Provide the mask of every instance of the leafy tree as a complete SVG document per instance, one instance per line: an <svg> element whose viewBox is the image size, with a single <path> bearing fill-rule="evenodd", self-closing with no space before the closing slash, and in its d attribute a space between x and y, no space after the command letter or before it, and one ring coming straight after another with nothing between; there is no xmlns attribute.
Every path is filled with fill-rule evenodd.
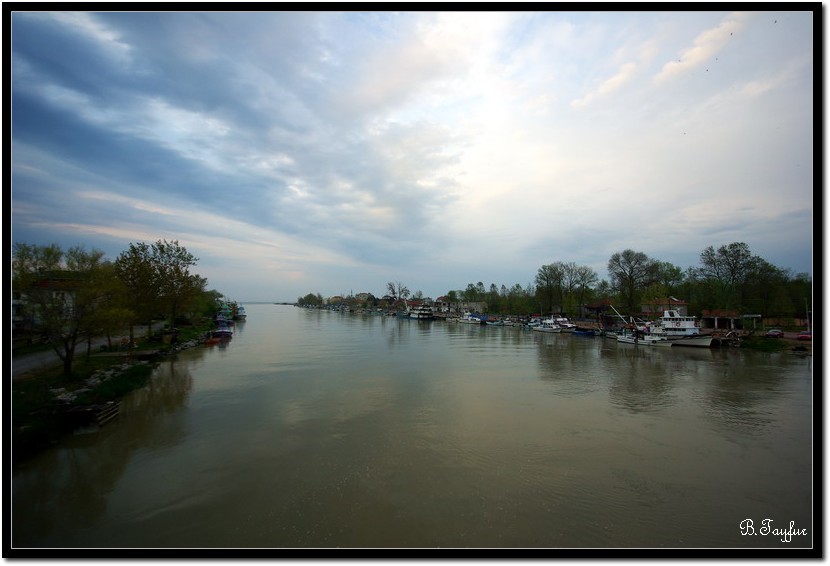
<svg viewBox="0 0 830 566"><path fill-rule="evenodd" d="M318 307L323 304L323 298L319 293L316 295L312 293L309 293L303 297L298 298L297 303L300 306L309 306Z"/></svg>
<svg viewBox="0 0 830 566"><path fill-rule="evenodd" d="M683 270L679 267L674 265L669 262L665 262L655 261L654 265L655 273L655 281L664 287L668 294L674 294L676 289L683 281L684 277Z"/></svg>
<svg viewBox="0 0 830 566"><path fill-rule="evenodd" d="M13 261L13 286L25 299L31 320L45 336L63 363L65 376L71 374L75 356L75 349L80 340L93 326L103 301L103 286L95 282L103 279L104 252L94 249L88 252L82 246L75 246L64 252L58 245L40 246L19 243L15 245Z"/></svg>
<svg viewBox="0 0 830 566"><path fill-rule="evenodd" d="M611 284L619 293L623 301L623 306L629 312L638 312L639 293L645 289L654 277L654 262L644 252L636 252L628 248L622 252L614 253L609 260L607 269L611 279Z"/></svg>
<svg viewBox="0 0 830 566"><path fill-rule="evenodd" d="M151 246L152 253L151 257L155 271L160 302L169 315L171 325L175 324L178 315L185 311L199 293L204 292L207 281L203 278L190 273L189 268L196 265L198 260L175 240L171 242L160 240Z"/></svg>
<svg viewBox="0 0 830 566"><path fill-rule="evenodd" d="M115 275L115 265L110 262L105 262L100 269L94 272L89 282L94 292L100 296L100 304L87 322L87 357L91 351L91 341L94 336L104 335L107 339L108 347L112 348L112 336L128 327L135 314L127 306L127 297L126 290L123 284Z"/></svg>
<svg viewBox="0 0 830 566"><path fill-rule="evenodd" d="M455 304L456 308L459 301L459 296L457 290L450 290L447 294L447 300L450 305L451 310Z"/></svg>
<svg viewBox="0 0 830 566"><path fill-rule="evenodd" d="M721 246L716 250L710 245L702 251L700 257L700 273L702 277L712 284L717 293L718 307L728 309L741 307L739 294L740 286L744 283L756 260L752 255L748 245L742 242L736 242Z"/></svg>
<svg viewBox="0 0 830 566"><path fill-rule="evenodd" d="M129 299L128 306L134 315L130 323L130 342L134 339L133 327L138 324L146 324L148 338L151 333L153 319L160 311L160 287L158 279L158 271L155 269L152 250L148 243L130 243L127 250L121 253L115 261L116 275L126 288Z"/></svg>
<svg viewBox="0 0 830 566"><path fill-rule="evenodd" d="M463 301L470 303L473 302L478 302L482 301L482 297L479 292L478 288L473 283L469 283L465 289L463 290L461 294Z"/></svg>
<svg viewBox="0 0 830 566"><path fill-rule="evenodd" d="M592 287L598 282L598 275L590 266L576 266L570 276L575 295L577 305L580 307L586 303L591 293Z"/></svg>
<svg viewBox="0 0 830 566"><path fill-rule="evenodd" d="M537 295L541 303L540 307L544 312L546 307L552 312L556 310L562 311L563 284L565 275L564 264L557 262L556 263L545 265L539 268L535 279Z"/></svg>
<svg viewBox="0 0 830 566"><path fill-rule="evenodd" d="M742 307L750 312L768 315L786 316L794 311L793 305L787 291L790 278L788 272L781 269L760 258L755 258L742 289Z"/></svg>

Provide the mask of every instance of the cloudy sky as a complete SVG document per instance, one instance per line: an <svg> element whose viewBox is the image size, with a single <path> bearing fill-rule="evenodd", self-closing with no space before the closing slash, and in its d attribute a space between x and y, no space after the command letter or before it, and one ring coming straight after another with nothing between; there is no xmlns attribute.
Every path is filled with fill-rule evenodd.
<svg viewBox="0 0 830 566"><path fill-rule="evenodd" d="M133 242L177 241L200 259L193 271L208 278L208 286L238 301L292 301L303 294L384 293L387 281L398 281L433 298L482 280L487 287L530 283L541 265L561 261L591 266L604 279L610 255L629 248L685 268L698 265L703 248L741 242L775 266L812 274L814 161L813 17L811 12L307 12L169 13L15 12L12 17L12 241L98 248L114 259Z"/></svg>

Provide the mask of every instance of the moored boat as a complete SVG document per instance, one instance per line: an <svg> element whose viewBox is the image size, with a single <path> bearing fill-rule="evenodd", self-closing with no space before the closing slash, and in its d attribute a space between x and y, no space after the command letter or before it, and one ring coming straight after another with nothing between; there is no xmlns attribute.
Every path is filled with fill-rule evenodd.
<svg viewBox="0 0 830 566"><path fill-rule="evenodd" d="M227 339L232 338L233 334L233 330L231 328L226 322L219 322L214 330L212 330L211 334L213 338Z"/></svg>
<svg viewBox="0 0 830 566"><path fill-rule="evenodd" d="M562 328L557 324L553 318L549 318L551 319L542 320L538 326L532 327L532 330L540 332L551 333L558 333L562 332Z"/></svg>
<svg viewBox="0 0 830 566"><path fill-rule="evenodd" d="M672 345L680 346L699 347L711 348L712 342L712 336L701 334L700 329L700 325L696 316L681 315L677 310L665 310L656 323L649 323L648 328L652 334L662 337L672 342Z"/></svg>
<svg viewBox="0 0 830 566"><path fill-rule="evenodd" d="M418 305L409 309L408 314L409 318L420 320L430 320L434 319L434 314L433 310L430 306L424 305Z"/></svg>
<svg viewBox="0 0 830 566"><path fill-rule="evenodd" d="M663 337L647 333L641 330L637 329L632 331L627 331L618 334L616 338L617 342L645 346L656 346L671 347L673 342Z"/></svg>
<svg viewBox="0 0 830 566"><path fill-rule="evenodd" d="M481 325L483 321L478 317L469 312L465 312L458 320L459 323Z"/></svg>
<svg viewBox="0 0 830 566"><path fill-rule="evenodd" d="M560 327L562 332L567 332L576 331L577 325L573 323L565 316L560 314L556 314L551 317L556 324Z"/></svg>

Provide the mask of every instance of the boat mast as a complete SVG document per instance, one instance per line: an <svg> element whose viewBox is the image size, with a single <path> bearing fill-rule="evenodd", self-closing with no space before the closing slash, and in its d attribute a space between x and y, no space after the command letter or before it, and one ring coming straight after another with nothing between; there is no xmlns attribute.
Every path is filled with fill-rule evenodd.
<svg viewBox="0 0 830 566"><path fill-rule="evenodd" d="M613 307L615 306L608 304L620 318L623 322L625 325L629 324L629 321L626 321L624 317Z"/></svg>

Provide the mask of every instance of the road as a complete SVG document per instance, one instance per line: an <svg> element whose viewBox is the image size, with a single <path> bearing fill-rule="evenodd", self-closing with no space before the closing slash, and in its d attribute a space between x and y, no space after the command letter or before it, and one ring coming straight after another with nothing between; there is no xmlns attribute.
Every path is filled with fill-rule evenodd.
<svg viewBox="0 0 830 566"><path fill-rule="evenodd" d="M31 372L59 366L63 363L53 348L44 351L18 356L12 358L12 379L19 379ZM106 337L93 338L91 349L92 353L100 351L100 346L109 344ZM75 353L76 357L86 355L87 342L81 342L76 347ZM126 330L112 338L112 344L119 344L123 338L129 339L129 331ZM135 336L142 336L146 334L146 326L135 327ZM164 327L164 322L159 322L152 325L153 331L159 330Z"/></svg>

